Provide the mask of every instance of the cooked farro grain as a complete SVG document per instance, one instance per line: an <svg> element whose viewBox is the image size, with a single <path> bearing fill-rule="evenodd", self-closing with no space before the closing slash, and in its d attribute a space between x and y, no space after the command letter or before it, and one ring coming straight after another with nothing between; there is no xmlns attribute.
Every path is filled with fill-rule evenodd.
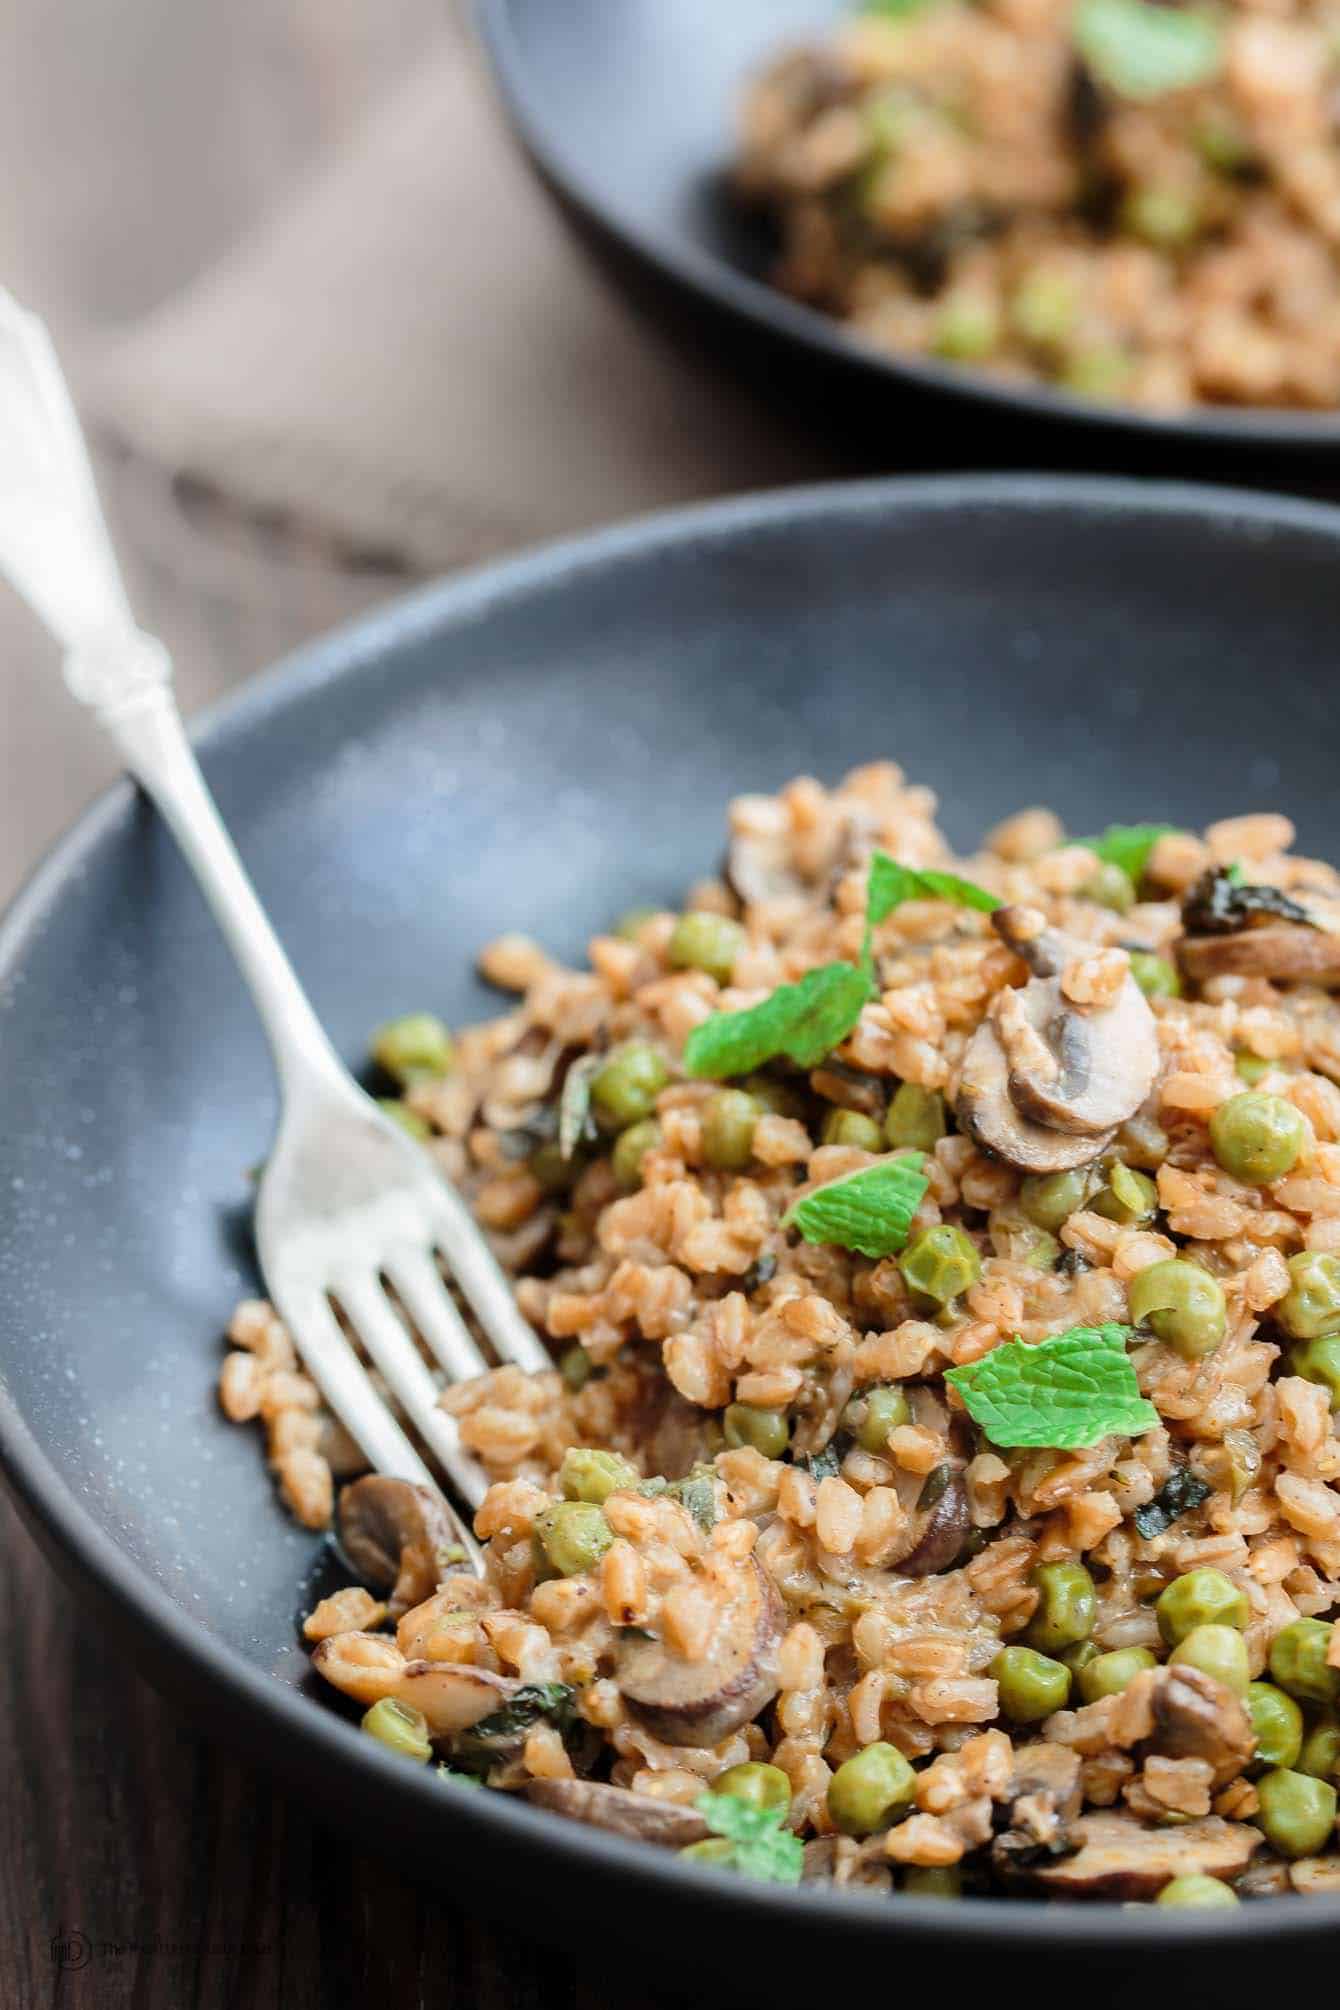
<svg viewBox="0 0 1340 2010"><path fill-rule="evenodd" d="M1214 11L1141 0L911 0L892 9L870 0L820 44L783 52L749 87L742 106L735 186L741 201L764 214L777 236L774 283L891 353L934 356L1009 380L1042 380L1080 395L1167 411L1197 403L1332 408L1340 398L1340 155L1333 107L1340 63L1333 0L1227 0ZM1292 844L1289 819L1273 813L1224 820L1205 834L1211 858L1255 860ZM1000 857L1027 862L1053 846L1048 812L1028 811L993 835ZM1173 889L1197 877L1206 848L1196 843L1158 858ZM1055 892L1066 854L1056 852L1042 884Z"/></svg>
<svg viewBox="0 0 1340 2010"><path fill-rule="evenodd" d="M741 1864L783 1878L805 1873L882 1890L934 1869L972 1889L1151 1898L1169 1878L1199 1867L1255 1891L1292 1884L1330 1889L1340 1856L1287 1814L1300 1793L1280 1721L1324 1728L1340 1698L1340 1480L1340 1255L1340 1062L1340 878L1292 851L1288 820L1263 813L1190 835L1115 832L1095 852L1042 811L1021 812L960 868L946 855L929 794L877 763L828 791L812 780L732 805L729 884L694 889L695 914L731 923L732 957L714 971L669 968L675 917L657 913L598 940L591 974L569 973L513 937L489 968L529 987L507 1019L460 1035L450 1075L412 1089L557 1363L539 1376L506 1365L443 1395L492 1482L474 1524L488 1560L482 1581L417 1558L427 1598L407 1612L381 1601L392 1580L326 1597L306 1623L318 1669L365 1708L388 1700L455 1769L648 1839L694 1847L721 1817L709 1799L775 1805L787 1828ZM871 860L880 851L919 871L958 870L1002 902L996 912L913 891L873 925L870 998L855 1000L815 1067L757 1058L732 1082L729 1126L712 1116L722 1086L693 1067L727 1014L777 1003L807 972L860 960ZM233 1316L219 1399L234 1420L262 1419L281 1492L302 1521L321 1527L352 1463L270 1307L250 1301ZM1135 1411L1101 1410L1050 1441L1046 1390L1021 1424L980 1407L981 1378L1018 1353L1040 1374L1058 1339L1105 1354ZM633 1044L660 1056L638 1162L604 1116L565 1162L556 1147L555 1104L579 1054L621 1064ZM894 1232L887 1182L864 1216L889 1237L861 1255L850 1209L911 1148L924 1155ZM803 1240L789 1210L816 1194L830 1240ZM340 1498L341 1527L364 1513L357 1481Z"/></svg>

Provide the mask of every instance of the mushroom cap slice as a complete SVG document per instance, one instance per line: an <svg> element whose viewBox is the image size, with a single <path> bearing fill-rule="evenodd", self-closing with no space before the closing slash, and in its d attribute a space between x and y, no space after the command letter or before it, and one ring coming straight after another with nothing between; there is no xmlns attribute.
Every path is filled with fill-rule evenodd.
<svg viewBox="0 0 1340 2010"><path fill-rule="evenodd" d="M1282 922L1244 929L1241 933L1183 937L1176 947L1177 958L1185 976L1198 983L1219 975L1257 976L1279 982L1302 981L1323 988L1340 988L1340 935L1299 923Z"/></svg>
<svg viewBox="0 0 1340 2010"><path fill-rule="evenodd" d="M460 1548L460 1535L449 1509L434 1491L403 1479L370 1473L342 1489L336 1513L339 1542L353 1570L370 1588L387 1594L390 1614L396 1618L430 1596L446 1573Z"/></svg>
<svg viewBox="0 0 1340 2010"><path fill-rule="evenodd" d="M778 1692L777 1655L782 1629L782 1608L776 1589L756 1558L751 1556L739 1570L736 1590L723 1604L714 1637L702 1659L690 1661L657 1639L626 1635L618 1647L615 1671L617 1683L631 1714L653 1735L674 1746L713 1746L756 1716Z"/></svg>
<svg viewBox="0 0 1340 2010"><path fill-rule="evenodd" d="M1150 1673L1150 1704L1154 1723L1148 1742L1155 1751L1172 1758L1194 1758L1208 1762L1214 1770L1214 1786L1223 1786L1240 1774L1255 1752L1255 1738L1246 1708L1235 1693L1207 1673L1189 1665L1173 1663Z"/></svg>
<svg viewBox="0 0 1340 2010"><path fill-rule="evenodd" d="M1147 1827L1130 1814L1101 1810L1082 1815L1069 1826L1069 1839L1080 1846L1075 1854L1060 1860L1025 1864L1001 1851L997 1866L1017 1881L1021 1879L1051 1896L1116 1901L1152 1899L1175 1877L1197 1872L1229 1881L1241 1874L1264 1839L1258 1829L1210 1815L1174 1828Z"/></svg>
<svg viewBox="0 0 1340 2010"><path fill-rule="evenodd" d="M706 1838L710 1832L702 1817L690 1809L609 1784L573 1779L531 1779L525 1789L527 1800L564 1816L630 1838L670 1848L680 1848Z"/></svg>
<svg viewBox="0 0 1340 2010"><path fill-rule="evenodd" d="M1128 973L1111 1005L1100 1011L1079 1011L1064 997L1058 977L1035 978L1017 995L1021 1016L1037 1036L1055 1067L1055 1073L1012 1063L1008 1090L1017 1110L1037 1123L1092 1137L1110 1131L1131 1116L1147 1096L1157 1074L1159 1057L1155 1021L1143 994Z"/></svg>
<svg viewBox="0 0 1340 2010"><path fill-rule="evenodd" d="M517 1678L504 1676L467 1664L424 1660L407 1662L394 1692L398 1701L422 1711L433 1739L449 1739L460 1735L513 1700L525 1685Z"/></svg>
<svg viewBox="0 0 1340 2010"><path fill-rule="evenodd" d="M909 1512L903 1533L906 1546L895 1550L884 1559L888 1568L904 1577L923 1577L949 1570L958 1560L971 1528L969 1505L961 1467L948 1458L928 1474L898 1474L897 1490Z"/></svg>
<svg viewBox="0 0 1340 2010"><path fill-rule="evenodd" d="M1077 1169L1099 1157L1111 1142L1111 1131L1093 1137L1063 1132L1025 1116L1011 1099L1008 1061L992 1024L984 1020L970 1042L962 1062L954 1110L961 1127L981 1145L1024 1172L1043 1174Z"/></svg>

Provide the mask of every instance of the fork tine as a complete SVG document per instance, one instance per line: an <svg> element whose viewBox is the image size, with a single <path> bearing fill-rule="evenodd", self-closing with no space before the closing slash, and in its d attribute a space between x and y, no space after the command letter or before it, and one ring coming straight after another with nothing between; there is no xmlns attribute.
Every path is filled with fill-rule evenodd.
<svg viewBox="0 0 1340 2010"><path fill-rule="evenodd" d="M373 1389L365 1371L322 1296L309 1292L289 1294L271 1284L272 1297L300 1356L327 1403L377 1471L422 1484L434 1486L432 1476L417 1451Z"/></svg>
<svg viewBox="0 0 1340 2010"><path fill-rule="evenodd" d="M422 1337L453 1381L468 1380L487 1372L489 1365L451 1298L428 1251L406 1245L389 1252L382 1266Z"/></svg>
<svg viewBox="0 0 1340 2010"><path fill-rule="evenodd" d="M439 1391L403 1323L379 1285L366 1276L333 1281L332 1291L387 1383L441 1463L456 1488L472 1506L479 1504L489 1484L482 1466L462 1447L456 1421L440 1407Z"/></svg>
<svg viewBox="0 0 1340 2010"><path fill-rule="evenodd" d="M437 1239L451 1274L471 1306L500 1357L534 1373L552 1368L552 1359L518 1309L513 1291L462 1198L444 1182L438 1194Z"/></svg>

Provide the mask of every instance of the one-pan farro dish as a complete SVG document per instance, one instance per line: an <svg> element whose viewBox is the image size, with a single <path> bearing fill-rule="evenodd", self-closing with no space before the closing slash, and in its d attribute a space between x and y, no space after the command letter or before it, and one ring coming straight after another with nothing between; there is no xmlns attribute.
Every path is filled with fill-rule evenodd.
<svg viewBox="0 0 1340 2010"><path fill-rule="evenodd" d="M1187 0L873 0L816 45L784 52L751 84L743 106L736 189L774 224L779 242L773 277L781 289L837 317L867 341L895 354L932 355L1010 379L1041 380L1079 394L1167 412L1198 403L1331 409L1340 403L1340 17L1334 0Z"/></svg>
<svg viewBox="0 0 1340 2010"><path fill-rule="evenodd" d="M1070 841L1049 811L1024 810L957 862L936 828L934 797L887 763L733 802L722 874L693 887L681 911L635 912L589 945L589 970L562 969L530 940L506 935L484 952L483 973L521 998L508 1015L456 1034L422 1012L381 1028L373 1056L401 1088L393 1105L469 1198L555 1363L536 1376L505 1365L443 1396L492 1483L475 1517L487 1573L461 1570L435 1495L364 1472L264 1303L238 1309L220 1390L229 1417L262 1420L284 1500L313 1529L333 1521L358 1584L325 1597L305 1621L316 1669L362 1710L365 1731L440 1773L445 1795L477 1782L746 1876L949 1895L962 1891L1230 1906L1258 1894L1339 1891L1340 1600L1340 875L1295 851L1285 815L1236 815L1204 833L1140 824Z"/></svg>

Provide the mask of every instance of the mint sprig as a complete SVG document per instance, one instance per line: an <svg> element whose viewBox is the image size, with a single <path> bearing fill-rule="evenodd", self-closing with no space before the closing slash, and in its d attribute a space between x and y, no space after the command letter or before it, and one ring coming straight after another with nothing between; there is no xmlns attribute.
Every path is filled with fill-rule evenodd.
<svg viewBox="0 0 1340 2010"><path fill-rule="evenodd" d="M1138 102L1207 83L1220 73L1224 55L1223 30L1214 15L1202 9L1152 3L1148 0L1079 0L1072 21L1073 39L1093 78L1121 96Z"/></svg>
<svg viewBox="0 0 1340 2010"><path fill-rule="evenodd" d="M724 1866L756 1879L787 1884L800 1883L803 1865L803 1846L799 1838L783 1827L787 1811L784 1807L758 1808L732 1795L703 1792L694 1805L713 1834L728 1839L733 1846Z"/></svg>
<svg viewBox="0 0 1340 2010"><path fill-rule="evenodd" d="M899 1252L905 1246L910 1226L928 1188L922 1152L908 1152L826 1182L798 1201L784 1218L782 1226L796 1228L806 1242L841 1246L876 1259Z"/></svg>
<svg viewBox="0 0 1340 2010"><path fill-rule="evenodd" d="M1143 1398L1125 1347L1132 1329L1110 1321L1097 1328L1078 1326L1031 1346L1015 1338L972 1363L946 1372L945 1380L962 1398L969 1413L991 1442L1002 1447L1043 1447L1068 1450L1088 1446L1109 1435L1137 1436L1159 1425L1155 1408Z"/></svg>
<svg viewBox="0 0 1340 2010"><path fill-rule="evenodd" d="M874 852L870 867L864 937L859 964L831 963L808 972L794 984L781 986L757 1005L740 1012L715 1014L691 1032L684 1048L684 1067L689 1076L719 1079L749 1073L771 1059L786 1058L805 1069L817 1066L854 1028L865 1003L876 993L870 943L873 929L901 903L912 898L941 899L987 912L1001 903L976 884L951 874L903 866L881 851Z"/></svg>
<svg viewBox="0 0 1340 2010"><path fill-rule="evenodd" d="M1146 823L1131 825L1112 824L1099 836L1076 841L1092 851L1105 863L1117 866L1127 874L1137 888L1147 869L1149 858L1155 845L1162 836L1173 833L1176 827L1165 823Z"/></svg>

